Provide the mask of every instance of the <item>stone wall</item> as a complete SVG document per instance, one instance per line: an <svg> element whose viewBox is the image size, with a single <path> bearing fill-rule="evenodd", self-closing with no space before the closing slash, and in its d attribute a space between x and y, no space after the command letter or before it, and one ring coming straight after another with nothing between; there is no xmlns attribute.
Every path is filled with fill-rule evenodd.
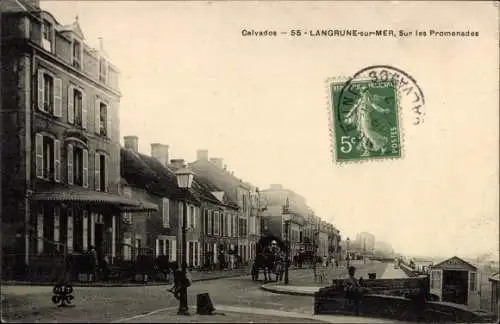
<svg viewBox="0 0 500 324"><path fill-rule="evenodd" d="M487 314L470 311L465 307L458 305L447 303L418 300L414 298L406 298L402 296L394 296L393 294L398 291L403 295L409 294L415 296L415 292L419 290L425 278L408 278L406 279L378 279L365 281L366 287L370 289L369 293L362 297L359 304L359 316L379 318L387 318L399 320L417 320L429 322L489 322L493 319L492 314ZM356 315L356 310L355 303L346 299L342 280L334 280L331 287L322 288L315 294L314 303L314 313L319 314Z"/></svg>

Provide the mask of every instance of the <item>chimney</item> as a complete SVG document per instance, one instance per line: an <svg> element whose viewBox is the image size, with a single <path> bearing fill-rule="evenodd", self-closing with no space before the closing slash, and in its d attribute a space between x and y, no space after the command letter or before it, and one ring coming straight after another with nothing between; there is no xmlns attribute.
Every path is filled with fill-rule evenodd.
<svg viewBox="0 0 500 324"><path fill-rule="evenodd" d="M158 160L161 164L165 166L168 164L169 158L169 146L167 145L162 144L158 143L152 143L151 146L151 156Z"/></svg>
<svg viewBox="0 0 500 324"><path fill-rule="evenodd" d="M171 165L172 165L176 168L181 168L185 166L185 160L183 159L173 159L171 160L170 161Z"/></svg>
<svg viewBox="0 0 500 324"><path fill-rule="evenodd" d="M136 154L138 151L138 137L136 136L124 136L124 145L126 149L129 149L135 152Z"/></svg>
<svg viewBox="0 0 500 324"><path fill-rule="evenodd" d="M199 160L208 161L208 150L197 150L196 153L196 160Z"/></svg>
<svg viewBox="0 0 500 324"><path fill-rule="evenodd" d="M211 158L210 161L215 164L218 168L222 169L223 167L223 159L221 158Z"/></svg>

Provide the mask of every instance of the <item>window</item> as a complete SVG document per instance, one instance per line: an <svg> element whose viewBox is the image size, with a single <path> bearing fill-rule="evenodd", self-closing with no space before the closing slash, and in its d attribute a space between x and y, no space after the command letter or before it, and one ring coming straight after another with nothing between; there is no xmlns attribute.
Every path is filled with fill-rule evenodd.
<svg viewBox="0 0 500 324"><path fill-rule="evenodd" d="M189 241L188 244L188 266L194 266L194 241Z"/></svg>
<svg viewBox="0 0 500 324"><path fill-rule="evenodd" d="M88 150L84 148L70 144L68 144L67 149L67 170L68 184L73 185L78 185L84 187L88 187Z"/></svg>
<svg viewBox="0 0 500 324"><path fill-rule="evenodd" d="M233 237L234 236L233 232L232 223L232 215L228 214L230 215L227 215L227 225L228 235L229 237Z"/></svg>
<svg viewBox="0 0 500 324"><path fill-rule="evenodd" d="M176 247L176 240L169 237L163 236L159 236L156 240L156 256L161 256L159 255L168 256L169 261L176 261L176 256L177 252Z"/></svg>
<svg viewBox="0 0 500 324"><path fill-rule="evenodd" d="M108 186L107 163L107 156L103 154L97 153L96 152L95 159L95 189L98 191L108 192Z"/></svg>
<svg viewBox="0 0 500 324"><path fill-rule="evenodd" d="M214 220L214 211L210 211L210 213L208 225L208 230L210 235L213 235L214 231L213 226L215 225L213 225L215 221Z"/></svg>
<svg viewBox="0 0 500 324"><path fill-rule="evenodd" d="M88 128L87 127L87 112L85 100L85 95L83 91L73 86L68 86L68 122L84 129Z"/></svg>
<svg viewBox="0 0 500 324"><path fill-rule="evenodd" d="M99 134L102 136L107 136L107 131L108 131L106 126L107 126L107 105L101 102L100 104L100 108L99 112L100 120L99 122L100 132Z"/></svg>
<svg viewBox="0 0 500 324"><path fill-rule="evenodd" d="M140 236L136 236L135 243L135 252L136 256L139 255L140 251L142 247L142 238Z"/></svg>
<svg viewBox="0 0 500 324"><path fill-rule="evenodd" d="M61 102L62 82L60 78L56 78L51 74L44 70L40 69L38 72L38 109L43 112L51 114L56 117L62 117L62 107Z"/></svg>
<svg viewBox="0 0 500 324"><path fill-rule="evenodd" d="M217 211L215 212L214 213L214 224L213 222L214 230L214 235L219 235L220 225L219 226L220 216L218 211Z"/></svg>
<svg viewBox="0 0 500 324"><path fill-rule="evenodd" d="M220 212L220 220L219 224L220 228L219 231L221 236L225 236L224 224L225 226L224 216L223 212Z"/></svg>
<svg viewBox="0 0 500 324"><path fill-rule="evenodd" d="M187 226L188 228L193 227L195 227L195 207L193 206L189 206L188 209L188 222Z"/></svg>
<svg viewBox="0 0 500 324"><path fill-rule="evenodd" d="M169 199L167 198L163 198L162 201L162 223L164 228L169 228Z"/></svg>
<svg viewBox="0 0 500 324"><path fill-rule="evenodd" d="M43 21L41 28L42 32L42 48L50 52L52 51L52 46L53 32L52 25L47 21Z"/></svg>
<svg viewBox="0 0 500 324"><path fill-rule="evenodd" d="M107 63L104 58L101 57L99 60L99 81L105 84L107 83L108 71L108 67Z"/></svg>
<svg viewBox="0 0 500 324"><path fill-rule="evenodd" d="M431 273L431 289L441 289L441 271L439 270L433 270Z"/></svg>
<svg viewBox="0 0 500 324"><path fill-rule="evenodd" d="M82 47L80 42L76 40L73 40L72 49L72 56L73 66L76 68L81 68Z"/></svg>
<svg viewBox="0 0 500 324"><path fill-rule="evenodd" d="M130 212L123 212L122 215L122 221L124 224L131 225L132 223L132 213Z"/></svg>
<svg viewBox="0 0 500 324"><path fill-rule="evenodd" d="M40 134L36 134L35 139L36 161L36 174L37 178L48 180L53 180L56 182L60 182L60 176L61 172L60 163L61 152L60 145L60 141L55 139L52 137Z"/></svg>
<svg viewBox="0 0 500 324"><path fill-rule="evenodd" d="M209 211L206 209L204 209L204 219L203 217L204 232L205 234L209 234Z"/></svg>
<svg viewBox="0 0 500 324"><path fill-rule="evenodd" d="M472 292L476 291L477 287L477 273L475 272L470 272L469 277L469 290Z"/></svg>

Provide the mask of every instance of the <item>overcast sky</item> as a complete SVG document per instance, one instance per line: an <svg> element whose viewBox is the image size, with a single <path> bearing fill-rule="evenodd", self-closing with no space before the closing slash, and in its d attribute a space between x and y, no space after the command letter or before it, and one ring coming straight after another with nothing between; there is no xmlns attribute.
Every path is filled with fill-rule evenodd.
<svg viewBox="0 0 500 324"><path fill-rule="evenodd" d="M442 256L465 255L498 250L498 59L496 17L493 2L435 4L431 11L427 2L371 4L279 2L275 3L229 2L165 2L43 1L41 7L53 13L61 24L72 23L77 14L88 44L96 46L98 37L104 37L104 48L121 71L121 136L138 135L140 152L150 154L150 142L169 144L171 158L195 159L197 149L208 149L210 157L222 157L234 174L262 188L277 182L303 195L318 215L336 225L345 237L364 231L372 232L377 238L391 243L398 252ZM350 75L371 64L388 64L400 67L415 78L427 97L425 124L413 127L410 107L403 107L405 157L399 160L340 166L333 164L330 150L325 78ZM469 38L343 38L241 37L242 28L287 31L294 28L389 28L413 29L477 30L481 37Z"/></svg>

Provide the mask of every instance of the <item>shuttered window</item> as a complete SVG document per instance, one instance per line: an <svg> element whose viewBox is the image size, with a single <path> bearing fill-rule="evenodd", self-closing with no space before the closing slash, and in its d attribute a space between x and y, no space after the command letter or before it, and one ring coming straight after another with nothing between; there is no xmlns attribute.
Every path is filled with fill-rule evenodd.
<svg viewBox="0 0 500 324"><path fill-rule="evenodd" d="M53 115L57 117L62 117L62 80L59 78L54 78L54 93L53 106L54 104L53 111Z"/></svg>
<svg viewBox="0 0 500 324"><path fill-rule="evenodd" d="M168 228L170 227L169 218L169 199L167 198L163 198L162 201L162 220L163 226L164 228Z"/></svg>
<svg viewBox="0 0 500 324"><path fill-rule="evenodd" d="M96 191L100 191L101 189L101 181L100 183L101 178L100 169L101 171L100 161L101 163L100 154L95 154L95 165L94 163L95 171L95 189Z"/></svg>
<svg viewBox="0 0 500 324"><path fill-rule="evenodd" d="M36 156L36 174L37 178L43 178L43 135L39 134L36 134L35 138Z"/></svg>
<svg viewBox="0 0 500 324"><path fill-rule="evenodd" d="M82 177L82 186L86 188L87 188L89 183L88 181L88 177L89 177L88 173L89 165L88 167L89 157L88 151L87 149L83 149L83 158Z"/></svg>
<svg viewBox="0 0 500 324"><path fill-rule="evenodd" d="M68 87L68 102L67 106L68 108L67 115L68 119L68 123L73 124L74 122L74 114L75 116L74 107L74 86L70 85Z"/></svg>
<svg viewBox="0 0 500 324"><path fill-rule="evenodd" d="M54 181L56 182L60 182L61 178L61 142L58 140L54 140Z"/></svg>
<svg viewBox="0 0 500 324"><path fill-rule="evenodd" d="M68 184L73 185L74 183L73 164L73 146L72 144L68 144L67 147L67 174L68 180L67 178Z"/></svg>

